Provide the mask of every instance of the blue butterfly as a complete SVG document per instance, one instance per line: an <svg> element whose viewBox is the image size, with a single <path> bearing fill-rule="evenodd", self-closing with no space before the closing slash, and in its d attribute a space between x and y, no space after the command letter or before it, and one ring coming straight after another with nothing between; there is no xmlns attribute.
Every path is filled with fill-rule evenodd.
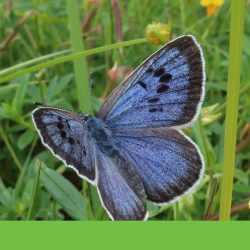
<svg viewBox="0 0 250 250"><path fill-rule="evenodd" d="M161 48L140 65L129 77L114 90L101 107L97 119L87 114L80 114L57 108L46 106L39 107L33 111L33 121L39 133L43 143L66 165L74 169L78 175L96 186L103 206L112 220L146 220L149 216L142 200L148 200L158 204L164 204L175 201L183 195L192 192L201 181L204 171L204 160L196 144L179 130L188 126L196 119L199 114L205 91L205 65L201 48L193 36L187 35L173 40Z"/></svg>

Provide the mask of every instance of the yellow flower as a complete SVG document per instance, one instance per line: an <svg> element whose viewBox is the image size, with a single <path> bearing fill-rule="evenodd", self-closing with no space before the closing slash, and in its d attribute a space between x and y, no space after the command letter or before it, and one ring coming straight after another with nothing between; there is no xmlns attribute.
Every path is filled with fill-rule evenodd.
<svg viewBox="0 0 250 250"><path fill-rule="evenodd" d="M146 29L146 35L150 42L156 45L163 44L164 44L169 41L171 28L170 25L161 23L159 22L153 22L153 23L148 25Z"/></svg>
<svg viewBox="0 0 250 250"><path fill-rule="evenodd" d="M214 14L217 10L224 2L224 0L200 0L200 4L205 7L206 7L208 17L209 16L210 16Z"/></svg>

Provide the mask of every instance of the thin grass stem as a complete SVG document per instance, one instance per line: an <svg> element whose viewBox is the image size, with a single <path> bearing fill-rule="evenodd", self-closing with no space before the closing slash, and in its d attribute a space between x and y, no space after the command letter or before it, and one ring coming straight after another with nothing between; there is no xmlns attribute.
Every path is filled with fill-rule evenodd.
<svg viewBox="0 0 250 250"><path fill-rule="evenodd" d="M4 76L5 75L9 74L13 72L15 72L25 67L27 67L33 64L41 62L45 60L50 60L54 57L57 57L71 52L72 51L68 49L66 50L65 50L57 52L42 56L38 57L34 59L29 60L25 62L20 63L14 66L6 68L6 69L0 71L0 77Z"/></svg>
<svg viewBox="0 0 250 250"><path fill-rule="evenodd" d="M139 38L141 39L137 39L116 43L107 45L92 49L76 52L70 54L65 56L61 56L57 58L32 66L22 69L1 77L0 79L0 83L2 83L10 80L27 73L41 70L41 69L50 67L76 59L81 58L79 57L86 56L96 54L104 52L122 47L130 46L147 42L148 40L145 38ZM12 71L12 67L10 67L11 73ZM19 66L22 67L21 63Z"/></svg>

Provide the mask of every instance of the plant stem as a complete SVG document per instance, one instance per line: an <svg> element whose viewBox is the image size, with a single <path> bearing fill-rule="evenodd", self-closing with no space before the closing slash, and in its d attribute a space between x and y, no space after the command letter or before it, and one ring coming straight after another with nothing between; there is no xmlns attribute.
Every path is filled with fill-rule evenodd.
<svg viewBox="0 0 250 250"><path fill-rule="evenodd" d="M237 1L231 1L231 20L230 37L229 58L228 81L228 86L226 108L225 135L224 145L223 166L222 176L221 193L220 203L219 220L230 220L230 215L232 196L233 182L234 166L235 158L236 138L237 128L238 106L239 99L240 81L240 72L243 37L244 16L245 4L245 0L241 0Z"/></svg>

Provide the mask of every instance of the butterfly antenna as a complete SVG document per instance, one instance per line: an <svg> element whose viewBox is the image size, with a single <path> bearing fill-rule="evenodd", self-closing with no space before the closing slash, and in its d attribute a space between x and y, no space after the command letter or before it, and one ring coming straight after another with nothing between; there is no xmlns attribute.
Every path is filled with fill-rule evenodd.
<svg viewBox="0 0 250 250"><path fill-rule="evenodd" d="M93 110L93 101L92 94L93 80L92 75L90 72L89 81L89 102L88 113L91 114Z"/></svg>

